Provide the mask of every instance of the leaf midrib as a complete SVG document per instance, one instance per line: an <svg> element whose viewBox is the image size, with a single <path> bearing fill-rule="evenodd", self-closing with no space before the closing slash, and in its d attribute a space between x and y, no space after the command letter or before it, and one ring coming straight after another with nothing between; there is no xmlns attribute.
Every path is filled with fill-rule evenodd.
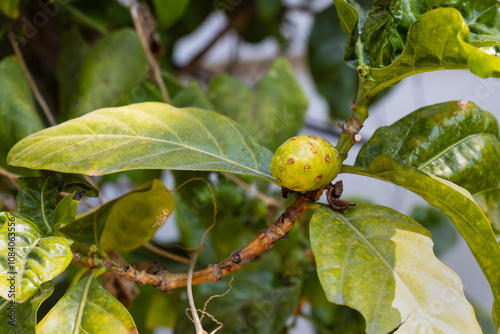
<svg viewBox="0 0 500 334"><path fill-rule="evenodd" d="M271 175L267 174L263 172L258 169L258 163L256 159L252 153L252 159L256 164L255 168L248 167L237 162L210 152L201 150L193 146L189 146L185 144L168 140L149 137L139 136L122 135L104 134L97 135L82 135L62 136L52 137L45 139L43 139L37 142L38 146L50 140L59 140L81 138L85 138L89 140L94 139L105 138L107 137L120 139L121 138L128 139L132 138L131 142L139 140L144 140L179 146L185 149L195 151L199 153L214 157L226 162L240 167L241 168L255 172L269 179L272 179ZM68 148L67 146L53 152L45 157L45 159L55 154ZM17 155L21 158L16 159L19 160L25 155L22 155L24 150L23 150ZM244 142L247 148L251 151L245 140ZM10 161L11 164L16 161ZM26 148L27 150L31 145Z"/></svg>

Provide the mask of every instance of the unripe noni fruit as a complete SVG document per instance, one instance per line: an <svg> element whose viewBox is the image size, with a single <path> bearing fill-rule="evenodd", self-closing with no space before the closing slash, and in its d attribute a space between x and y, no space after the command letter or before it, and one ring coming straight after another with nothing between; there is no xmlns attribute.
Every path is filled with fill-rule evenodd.
<svg viewBox="0 0 500 334"><path fill-rule="evenodd" d="M341 168L341 162L339 154L335 147L328 141L318 136L312 135L303 135L290 138L281 145L276 151L271 161L270 168L273 175L280 184L285 187L294 191L307 191L316 190L324 187L329 184L338 174Z"/></svg>

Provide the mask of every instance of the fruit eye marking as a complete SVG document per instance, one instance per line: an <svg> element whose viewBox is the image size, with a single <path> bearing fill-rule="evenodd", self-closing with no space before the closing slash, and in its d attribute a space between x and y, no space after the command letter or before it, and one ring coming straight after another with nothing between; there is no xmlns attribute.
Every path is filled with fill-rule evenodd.
<svg viewBox="0 0 500 334"><path fill-rule="evenodd" d="M330 161L330 158L328 154L325 154L324 158L327 163L331 162Z"/></svg>
<svg viewBox="0 0 500 334"><path fill-rule="evenodd" d="M297 152L298 150L299 152L300 148L299 146L295 146L294 148Z"/></svg>
<svg viewBox="0 0 500 334"><path fill-rule="evenodd" d="M323 175L322 174L318 175L315 179L315 182L319 182L323 177Z"/></svg>
<svg viewBox="0 0 500 334"><path fill-rule="evenodd" d="M317 150L313 145L311 148L312 153L317 154Z"/></svg>
<svg viewBox="0 0 500 334"><path fill-rule="evenodd" d="M310 170L310 166L309 165L305 165L304 167L304 171L306 171L306 172Z"/></svg>
<svg viewBox="0 0 500 334"><path fill-rule="evenodd" d="M288 164L291 164L289 165L294 164L294 162L295 162L293 158L289 158L288 160Z"/></svg>
<svg viewBox="0 0 500 334"><path fill-rule="evenodd" d="M314 139L318 138L314 135L309 135L309 138Z"/></svg>

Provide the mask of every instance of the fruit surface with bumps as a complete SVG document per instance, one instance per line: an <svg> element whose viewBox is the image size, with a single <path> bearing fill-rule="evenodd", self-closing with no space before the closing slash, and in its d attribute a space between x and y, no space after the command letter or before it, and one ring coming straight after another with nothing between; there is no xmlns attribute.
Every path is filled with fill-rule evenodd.
<svg viewBox="0 0 500 334"><path fill-rule="evenodd" d="M271 161L270 168L273 175L282 186L294 191L308 191L320 189L328 185L339 174L341 167L341 162L339 154L333 145L326 140L318 136L312 135L303 135L290 138L281 145L276 151Z"/></svg>

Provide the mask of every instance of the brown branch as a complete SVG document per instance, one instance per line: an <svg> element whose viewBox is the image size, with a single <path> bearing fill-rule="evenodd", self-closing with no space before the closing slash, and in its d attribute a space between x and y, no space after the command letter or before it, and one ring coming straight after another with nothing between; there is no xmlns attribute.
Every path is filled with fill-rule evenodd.
<svg viewBox="0 0 500 334"><path fill-rule="evenodd" d="M192 284L195 285L210 281L214 282L218 281L223 277L241 268L263 252L274 247L275 243L287 235L290 230L294 227L295 222L302 213L306 211L309 202L318 200L324 189L316 191L310 192L303 194L295 192L296 200L270 227L260 231L258 235L251 243L234 252L226 260L214 265L209 265L206 269L192 273ZM139 270L129 265L117 266L113 272L117 276L134 281L142 285L147 284L151 284L163 291L169 291L181 287L186 287L188 283L188 275L184 273L180 274L169 273L164 270Z"/></svg>
<svg viewBox="0 0 500 334"><path fill-rule="evenodd" d="M0 176L6 177L16 188L19 188L19 186L17 182L17 179L21 176L8 171L0 167Z"/></svg>
<svg viewBox="0 0 500 334"><path fill-rule="evenodd" d="M191 59L189 63L182 67L178 72L179 76L185 75L191 72L196 66L204 56L214 45L218 40L231 30L240 28L252 17L255 11L255 6L252 1L248 3L248 4L232 16L229 20L226 26L201 50Z"/></svg>
<svg viewBox="0 0 500 334"><path fill-rule="evenodd" d="M30 73L18 44L13 33L9 32L8 36L17 58L18 59L23 72L32 90L33 94L41 107L51 125L52 126L58 125L50 110L46 102L40 92L33 78Z"/></svg>
<svg viewBox="0 0 500 334"><path fill-rule="evenodd" d="M171 100L168 91L162 78L159 65L150 47L150 40L148 37L148 32L145 31L145 16L154 22L149 12L145 13L146 9L142 7L136 0L130 0L130 9L135 28L139 37L142 46L146 54L148 61L153 72L154 77L160 89L163 98L166 103L171 104ZM152 29L154 30L154 23L149 25L153 27Z"/></svg>

